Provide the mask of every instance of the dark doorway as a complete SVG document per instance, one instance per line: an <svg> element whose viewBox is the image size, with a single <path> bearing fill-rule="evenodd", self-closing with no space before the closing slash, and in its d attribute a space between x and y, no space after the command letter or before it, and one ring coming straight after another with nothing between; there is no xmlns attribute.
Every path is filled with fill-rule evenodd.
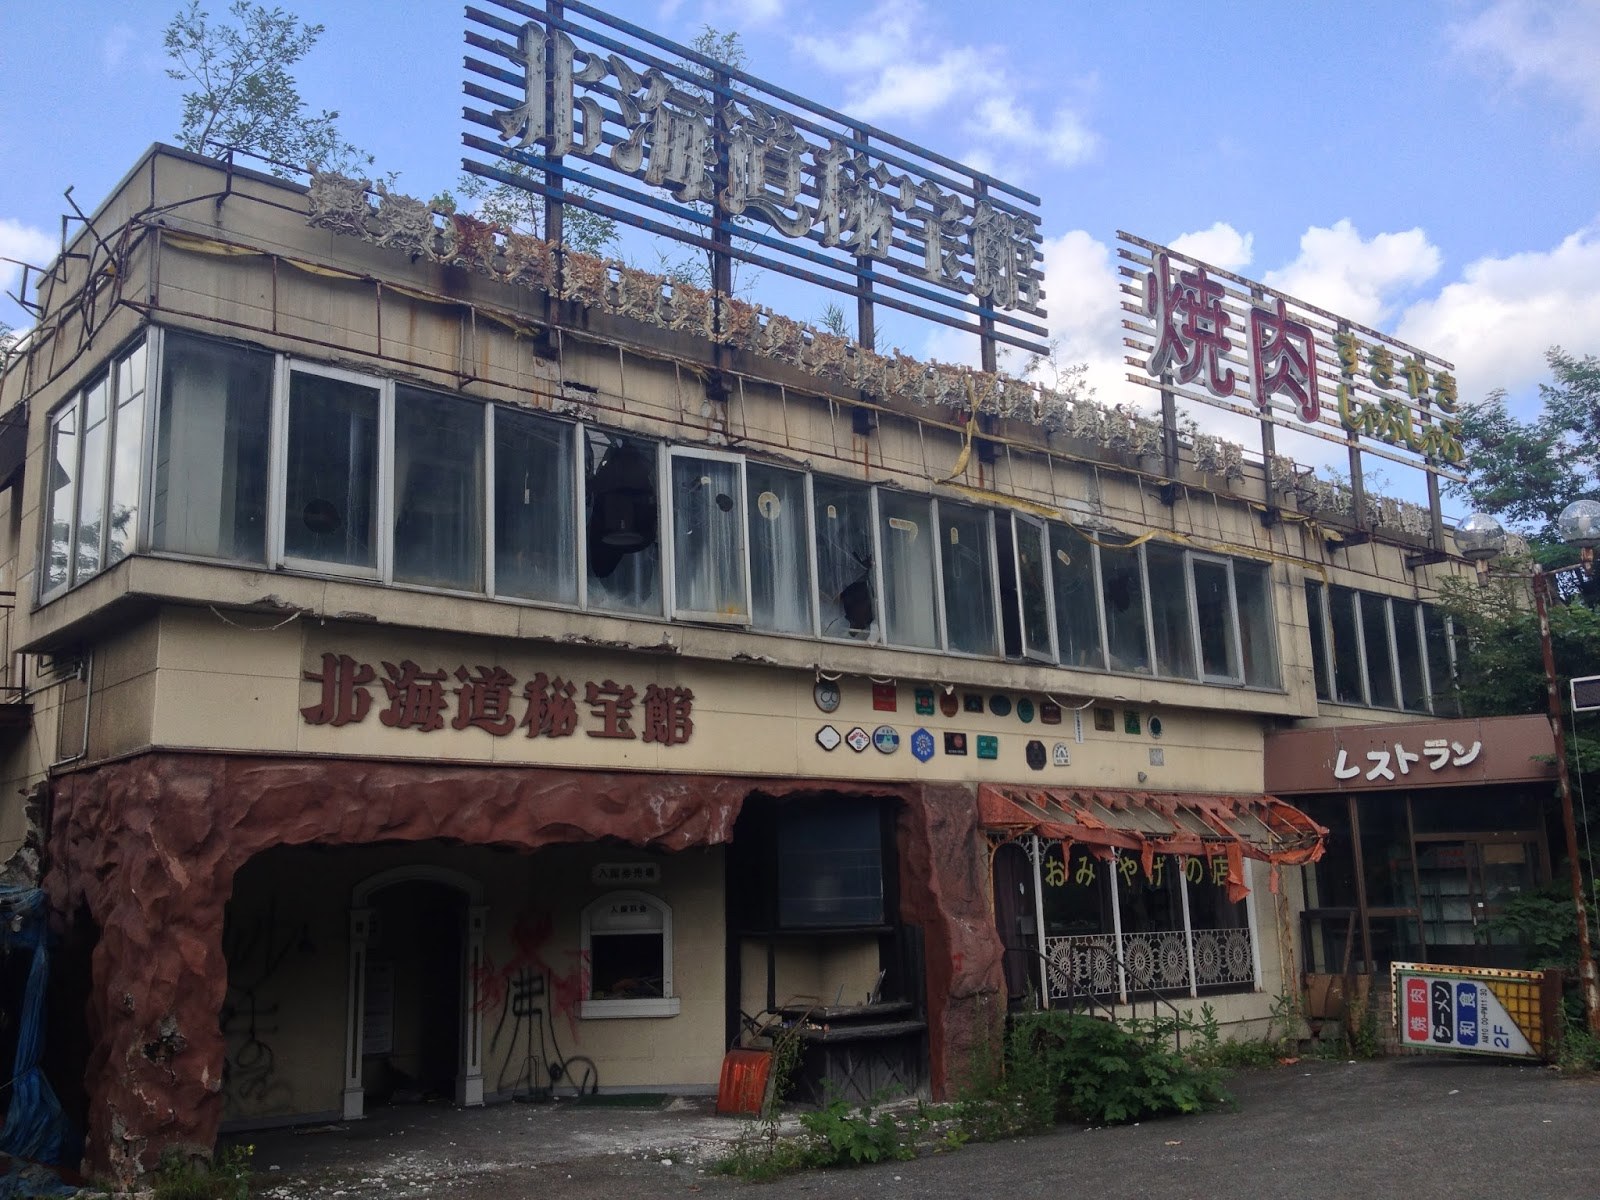
<svg viewBox="0 0 1600 1200"><path fill-rule="evenodd" d="M373 1104L453 1102L460 1068L462 982L466 897L453 887L432 881L405 881L385 887L371 898L372 932L369 939L363 1055L367 1098Z"/></svg>

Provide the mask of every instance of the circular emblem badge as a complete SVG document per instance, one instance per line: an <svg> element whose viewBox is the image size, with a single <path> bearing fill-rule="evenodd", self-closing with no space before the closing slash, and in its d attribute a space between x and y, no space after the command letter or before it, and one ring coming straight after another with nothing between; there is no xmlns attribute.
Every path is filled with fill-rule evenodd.
<svg viewBox="0 0 1600 1200"><path fill-rule="evenodd" d="M955 717L960 710L960 700L953 691L943 692L939 699L940 712L947 717Z"/></svg>
<svg viewBox="0 0 1600 1200"><path fill-rule="evenodd" d="M886 754L894 753L900 745L900 734L890 725L881 725L874 730L872 736L872 743L879 752Z"/></svg>
<svg viewBox="0 0 1600 1200"><path fill-rule="evenodd" d="M1019 699L1016 704L1016 714L1022 723L1031 723L1035 715L1035 708L1032 699L1025 697Z"/></svg>
<svg viewBox="0 0 1600 1200"><path fill-rule="evenodd" d="M819 710L825 713L834 713L840 706L842 697L840 689L835 681L820 680L815 683L813 691L814 701Z"/></svg>
<svg viewBox="0 0 1600 1200"><path fill-rule="evenodd" d="M1009 697L1003 694L994 694L989 699L989 708L992 714L998 717L1004 717L1010 714L1012 710L1012 703Z"/></svg>
<svg viewBox="0 0 1600 1200"><path fill-rule="evenodd" d="M1043 770L1046 764L1046 750L1043 742L1039 740L1031 740L1026 743L1025 750L1025 759L1029 768L1033 770Z"/></svg>

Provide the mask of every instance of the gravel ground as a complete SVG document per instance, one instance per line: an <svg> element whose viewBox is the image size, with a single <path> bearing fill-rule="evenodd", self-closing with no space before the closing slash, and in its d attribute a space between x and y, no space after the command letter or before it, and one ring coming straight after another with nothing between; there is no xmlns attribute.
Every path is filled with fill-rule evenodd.
<svg viewBox="0 0 1600 1200"><path fill-rule="evenodd" d="M1565 1079L1546 1068L1462 1058L1416 1056L1361 1063L1308 1062L1233 1076L1234 1107L1201 1115L1100 1129L1067 1126L1038 1137L923 1155L914 1161L846 1171L809 1172L765 1185L747 1185L706 1170L740 1137L744 1123L712 1114L709 1100L680 1100L657 1110L510 1104L475 1110L428 1107L386 1110L362 1122L256 1134L257 1195L275 1200L449 1197L458 1200L510 1200L558 1193L565 1200L642 1200L754 1188L762 1200L817 1196L866 1197L900 1189L909 1196L970 1200L975 1195L1153 1195L1168 1200L1241 1194L1254 1200L1371 1197L1545 1200L1600 1197L1600 1078Z"/></svg>

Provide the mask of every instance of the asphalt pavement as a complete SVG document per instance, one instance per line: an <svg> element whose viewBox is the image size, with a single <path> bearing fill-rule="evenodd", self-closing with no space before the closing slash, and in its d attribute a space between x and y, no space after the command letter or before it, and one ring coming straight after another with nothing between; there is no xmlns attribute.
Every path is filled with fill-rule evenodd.
<svg viewBox="0 0 1600 1200"><path fill-rule="evenodd" d="M442 1197L464 1200L559 1196L564 1200L637 1200L746 1191L755 1200L825 1197L1029 1198L1066 1196L1315 1200L1394 1197L1406 1200L1600 1200L1600 1077L1565 1078L1548 1068L1463 1057L1411 1056L1368 1062L1305 1062L1232 1075L1233 1106L1198 1115L1103 1128L1064 1126L1040 1136L924 1154L913 1161L799 1174L768 1184L744 1184L708 1169L741 1133L741 1121L713 1116L707 1100L680 1100L660 1109L505 1104L474 1110L422 1106L382 1110L363 1122L248 1135L259 1174L254 1194L271 1200Z"/></svg>

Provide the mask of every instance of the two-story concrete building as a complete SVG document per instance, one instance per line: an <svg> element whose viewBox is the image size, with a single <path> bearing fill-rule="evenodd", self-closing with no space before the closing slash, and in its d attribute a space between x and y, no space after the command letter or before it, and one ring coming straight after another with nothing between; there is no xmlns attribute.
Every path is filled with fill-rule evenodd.
<svg viewBox="0 0 1600 1200"><path fill-rule="evenodd" d="M94 213L40 287L41 319L2 380L0 412L16 461L3 494L11 683L26 705L8 746L0 830L22 840L25 792L42 806L46 884L62 936L50 1040L57 1089L87 1127L89 1160L124 1171L173 1143L212 1143L220 1125L355 1118L373 1105L440 1096L466 1106L543 1088L707 1091L750 1014L809 1014L821 1072L948 1093L978 1035L1007 1007L1092 993L1113 1004L1150 989L1258 1028L1297 981L1301 870L1321 849L1321 828L1264 791L1265 737L1278 727L1428 717L1450 669L1434 584L1466 566L1381 531L1339 541L1255 462L1220 467L1186 447L1169 476L1133 417L1085 403L1052 426L1019 413L980 424L953 403L840 381L838 347L769 319L735 336L707 325L694 289L567 254L558 288L549 248L322 177L307 187L155 146Z"/></svg>

